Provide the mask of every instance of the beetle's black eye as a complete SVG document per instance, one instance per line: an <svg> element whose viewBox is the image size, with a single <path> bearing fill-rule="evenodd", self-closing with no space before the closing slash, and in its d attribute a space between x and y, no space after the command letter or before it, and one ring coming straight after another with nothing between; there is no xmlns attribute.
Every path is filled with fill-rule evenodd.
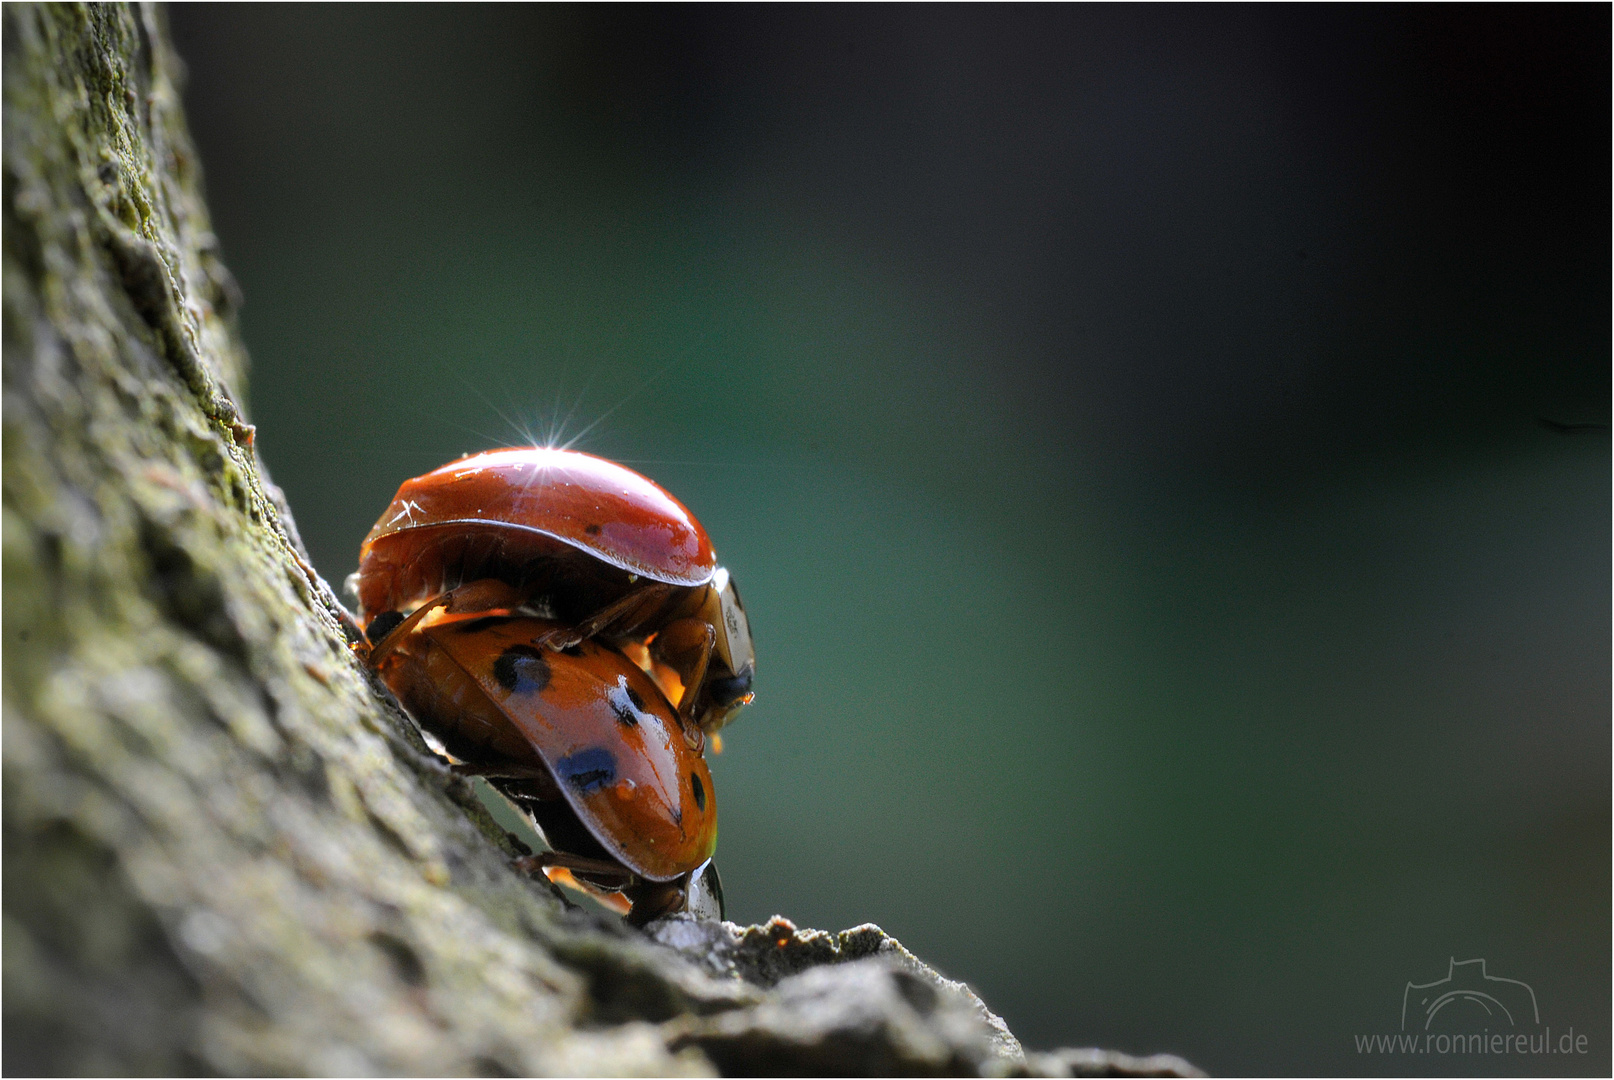
<svg viewBox="0 0 1614 1080"><path fill-rule="evenodd" d="M708 685L708 694L713 705L718 708L725 708L751 692L754 668L748 667L732 678L712 680Z"/></svg>
<svg viewBox="0 0 1614 1080"><path fill-rule="evenodd" d="M697 774L691 772L691 778L694 800L699 811L704 812L706 805L706 795L703 784Z"/></svg>
<svg viewBox="0 0 1614 1080"><path fill-rule="evenodd" d="M405 616L397 611L387 611L376 616L369 624L366 631L366 635L372 645L379 643L388 633L404 621Z"/></svg>
<svg viewBox="0 0 1614 1080"><path fill-rule="evenodd" d="M539 693L548 686L551 674L549 666L538 650L529 646L515 645L506 649L495 661L493 667L494 677L504 689L513 693Z"/></svg>
<svg viewBox="0 0 1614 1080"><path fill-rule="evenodd" d="M636 727L642 718L653 719L653 715L647 712L643 699L626 681L626 677L618 676L618 684L609 690L607 696L607 703L620 722L630 727Z"/></svg>

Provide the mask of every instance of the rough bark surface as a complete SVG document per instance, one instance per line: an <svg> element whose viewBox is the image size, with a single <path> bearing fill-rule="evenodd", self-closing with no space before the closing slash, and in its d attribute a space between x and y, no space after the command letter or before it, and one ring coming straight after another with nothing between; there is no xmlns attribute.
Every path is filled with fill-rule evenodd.
<svg viewBox="0 0 1614 1080"><path fill-rule="evenodd" d="M569 906L547 886L511 871L512 843L353 657L338 600L308 564L285 504L264 474L239 405L247 362L233 325L234 285L216 254L159 12L149 7L8 4L4 9L4 790L4 1071L10 1074L685 1074L782 1072L1044 1075L1186 1071L1183 1062L1082 1051L1030 1056L966 987L943 979L872 925L836 934L797 930L781 918L759 928L668 919L641 933Z"/></svg>

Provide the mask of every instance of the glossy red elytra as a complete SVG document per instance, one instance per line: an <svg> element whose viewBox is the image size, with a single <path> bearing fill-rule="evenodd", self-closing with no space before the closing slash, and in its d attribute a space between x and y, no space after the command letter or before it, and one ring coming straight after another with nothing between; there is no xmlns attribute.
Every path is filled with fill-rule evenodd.
<svg viewBox="0 0 1614 1080"><path fill-rule="evenodd" d="M418 722L471 772L480 774L530 814L555 850L535 860L594 889L618 892L631 903L633 922L680 908L720 914L721 890L709 862L716 835L715 793L702 753L706 740L750 701L754 663L748 621L731 578L716 562L706 531L677 499L635 471L590 455L545 448L515 448L472 455L404 483L361 547L360 569L351 582L372 648L369 661Z"/></svg>

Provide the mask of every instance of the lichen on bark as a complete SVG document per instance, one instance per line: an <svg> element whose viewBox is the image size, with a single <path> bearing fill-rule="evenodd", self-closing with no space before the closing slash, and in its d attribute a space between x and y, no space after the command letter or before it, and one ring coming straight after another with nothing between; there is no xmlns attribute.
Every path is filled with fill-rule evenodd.
<svg viewBox="0 0 1614 1080"><path fill-rule="evenodd" d="M248 365L232 317L238 298L211 232L160 11L150 6L54 4L4 7L3 627L4 1065L6 1073L484 1074L810 1071L1065 1075L1074 1072L1186 1069L1181 1062L1072 1051L1029 1057L969 989L942 979L873 926L830 936L776 921L761 928L667 920L643 934L581 911L509 867L514 848L462 780L452 776L354 656L341 604L309 565L284 502L265 474L241 405Z"/></svg>

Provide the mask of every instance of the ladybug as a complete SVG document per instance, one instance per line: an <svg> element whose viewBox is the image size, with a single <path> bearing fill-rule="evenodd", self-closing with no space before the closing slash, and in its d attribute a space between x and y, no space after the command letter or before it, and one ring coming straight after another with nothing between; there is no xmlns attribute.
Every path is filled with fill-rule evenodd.
<svg viewBox="0 0 1614 1080"><path fill-rule="evenodd" d="M421 725L461 762L457 770L481 775L531 816L554 850L521 862L603 897L639 924L674 909L722 917L721 886L710 860L716 837L715 793L703 755L705 741L750 701L754 660L745 612L729 574L716 564L705 530L675 498L631 469L589 455L540 447L474 454L405 483L362 546L360 568L350 581L370 643L369 663Z"/></svg>
<svg viewBox="0 0 1614 1080"><path fill-rule="evenodd" d="M651 480L619 464L578 452L538 447L502 449L471 455L405 482L361 546L359 570L351 580L359 605L359 619L372 641L430 603L465 608L455 592L480 580L495 579L514 589L525 612L575 626L580 638L600 637L644 653L644 663L688 717L707 733L716 733L750 700L754 661L748 621L731 576L717 564L706 531L682 503Z"/></svg>

